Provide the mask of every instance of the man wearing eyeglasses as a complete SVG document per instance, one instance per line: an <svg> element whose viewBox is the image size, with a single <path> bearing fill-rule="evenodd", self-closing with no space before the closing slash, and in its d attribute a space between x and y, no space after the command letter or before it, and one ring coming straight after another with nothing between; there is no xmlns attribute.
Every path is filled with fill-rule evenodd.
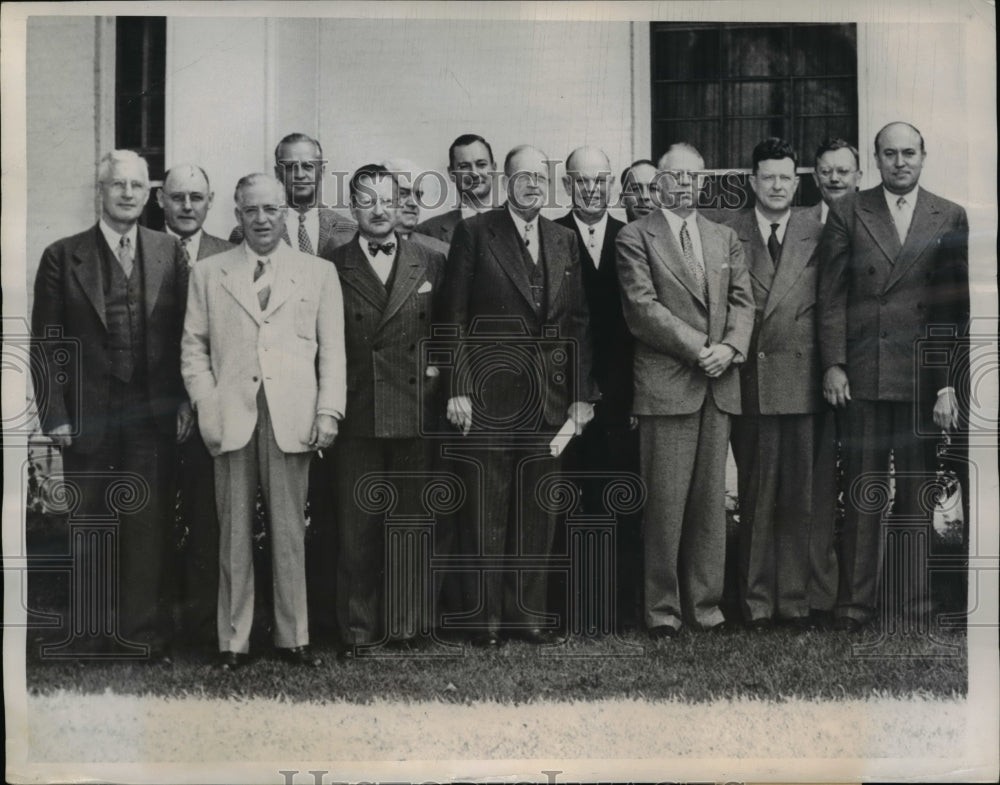
<svg viewBox="0 0 1000 785"><path fill-rule="evenodd" d="M421 201L424 195L420 185L420 175L423 170L418 168L414 163L405 159L385 159L381 165L392 174L396 184L397 204L395 230L399 237L419 244L433 251L446 255L448 251L448 243L416 230L420 217Z"/></svg>
<svg viewBox="0 0 1000 785"><path fill-rule="evenodd" d="M362 655L366 647L383 643L403 648L421 643L419 634L429 620L423 618L425 603L416 600L434 588L417 584L422 574L408 571L403 555L397 552L387 563L385 514L364 509L366 479L385 477L397 486L399 497L393 515L422 514L420 478L428 472L431 442L421 437L425 411L430 411L436 398L438 368L423 365L419 342L430 336L434 301L445 260L444 255L399 237L397 215L407 204L399 191L409 186L409 180L400 181L383 166L371 164L359 168L350 181L351 212L359 227L355 238L332 254L344 294L348 389L345 417L334 451L332 474L327 478L333 489L337 531L336 564L337 617L344 658ZM396 602L390 607L385 592L386 584L396 586ZM397 602L400 595L410 598L407 603Z"/></svg>
<svg viewBox="0 0 1000 785"><path fill-rule="evenodd" d="M813 177L820 192L821 200L813 209L814 217L821 223L825 225L830 205L847 195L858 190L862 175L858 150L848 142L839 138L828 138L821 143L816 152Z"/></svg>
<svg viewBox="0 0 1000 785"><path fill-rule="evenodd" d="M143 650L129 644L146 645L150 660L167 661L171 629L165 595L173 507L169 491L176 442L187 440L193 421L179 371L179 344L187 292L187 265L176 238L137 225L150 193L147 162L131 150L115 150L102 157L97 173L101 209L99 223L87 231L52 244L43 253L35 282L32 321L33 380L43 432L61 447L67 483L79 490L80 506L75 513L106 519L117 514L116 546L119 561L117 615L99 622L112 625L126 656L139 656ZM117 479L134 484L133 501L143 501L132 511L109 509ZM78 347L77 361L61 362L54 348L67 339ZM82 641L76 635L74 644L101 646L107 641ZM115 654L103 649L79 653L83 656ZM110 576L76 576L82 580L105 580Z"/></svg>

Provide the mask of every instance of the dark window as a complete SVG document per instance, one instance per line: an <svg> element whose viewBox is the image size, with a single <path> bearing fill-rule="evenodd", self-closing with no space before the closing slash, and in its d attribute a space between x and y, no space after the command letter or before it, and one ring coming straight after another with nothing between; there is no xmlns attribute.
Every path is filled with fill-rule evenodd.
<svg viewBox="0 0 1000 785"><path fill-rule="evenodd" d="M154 187L161 183L164 174L166 17L129 17L121 16L116 18L116 100L115 145L117 149L130 149L142 155L148 162L151 180ZM163 215L155 199L150 197L140 223L151 228L162 229L164 224Z"/></svg>
<svg viewBox="0 0 1000 785"><path fill-rule="evenodd" d="M770 135L787 139L798 150L801 179L799 202L809 205L820 199L808 171L812 168L815 149L826 136L838 136L858 144L856 25L850 24L702 24L653 22L651 26L652 137L654 158L658 158L674 142L688 142L697 146L710 170L749 168L753 146Z"/></svg>

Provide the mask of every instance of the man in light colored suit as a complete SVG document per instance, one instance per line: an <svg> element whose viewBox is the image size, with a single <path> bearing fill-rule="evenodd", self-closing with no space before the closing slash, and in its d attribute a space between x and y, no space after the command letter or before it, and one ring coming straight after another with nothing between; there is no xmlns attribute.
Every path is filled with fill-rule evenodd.
<svg viewBox="0 0 1000 785"><path fill-rule="evenodd" d="M182 375L197 414L200 432L214 461L221 538L218 628L221 667L235 670L247 660L253 616L252 524L258 479L269 516L274 588L274 642L282 659L315 667L319 661L310 653L305 574L305 508L309 465L313 451L330 447L345 409L346 392L342 297L335 269L327 262L291 249L282 240L286 213L281 184L269 175L252 174L240 179L235 191L236 215L246 238L241 246L197 264L192 274L182 345Z"/></svg>
<svg viewBox="0 0 1000 785"><path fill-rule="evenodd" d="M399 198L397 182L384 167L370 164L356 170L350 184L352 213L360 228L355 240L337 249L333 260L340 277L344 296L347 373L350 380L345 415L335 447L332 475L328 479L334 489L338 536L336 580L337 611L345 656L353 656L356 647L387 642L399 644L414 640L430 620L419 617L423 604L415 603L419 613L388 619L384 589L386 565L401 580L403 564L386 561L385 515L370 514L359 507L358 484L366 474L385 472L427 473L430 463L430 442L422 438L423 407L434 401L438 377L437 368L422 366L418 343L429 336L433 317L432 305L445 260L444 256L401 238L395 230ZM408 493L403 487L395 514L421 513L419 492ZM409 597L422 597L431 587L409 586L404 590Z"/></svg>
<svg viewBox="0 0 1000 785"><path fill-rule="evenodd" d="M454 182L460 201L460 207L416 225L416 231L450 244L457 225L463 220L496 207L493 197L493 181L496 175L496 166L490 144L481 136L474 134L463 134L454 140L449 149L449 175Z"/></svg>
<svg viewBox="0 0 1000 785"><path fill-rule="evenodd" d="M332 208L323 206L322 189L326 163L320 142L304 133L294 132L281 139L274 150L275 177L284 184L285 205L291 208L295 221L291 230L285 227L281 240L302 252L330 259L335 248L351 240L356 230L356 223ZM228 240L235 245L243 241L243 227L237 223Z"/></svg>
<svg viewBox="0 0 1000 785"><path fill-rule="evenodd" d="M816 151L813 175L814 180L820 192L821 200L812 210L815 218L820 224L825 224L830 205L849 194L854 193L858 190L862 175L858 150L847 141L839 138L829 138L822 141Z"/></svg>
<svg viewBox="0 0 1000 785"><path fill-rule="evenodd" d="M719 605L722 596L725 558L725 473L731 416L740 412L739 376L734 365L746 358L752 330L755 307L741 243L731 229L709 221L696 213L695 173L705 170L703 159L692 146L677 143L660 159L660 193L665 207L624 227L617 236L617 259L626 321L635 338L633 411L639 418L641 470L648 494L643 516L645 620L652 639L663 642L678 635L683 619L699 629L725 630L725 621Z"/></svg>
<svg viewBox="0 0 1000 785"><path fill-rule="evenodd" d="M45 250L36 275L32 316L33 389L48 393L38 397L42 430L61 448L66 478L80 490L80 515L104 518L116 512L107 506L119 473L141 476L143 487L135 489L136 510L119 510L116 542L119 566L116 616L96 621L77 620L83 632L72 639L83 657L116 653L107 650L93 651L108 641L82 638L110 623L126 657L142 653L130 644L146 646L150 660L167 661L172 630L167 605L173 507L169 492L176 442L187 440L193 421L179 372L179 346L187 288L187 267L176 239L137 225L150 193L147 162L131 150L115 150L103 156L96 172L101 206L99 223L81 233L55 242ZM47 349L52 333L79 344L79 362L60 366L53 351ZM108 576L81 576L81 580L99 581Z"/></svg>
<svg viewBox="0 0 1000 785"><path fill-rule="evenodd" d="M832 470L833 435L821 389L821 375L815 325L817 250L822 227L806 209L795 211L790 207L798 184L796 153L785 140L769 137L754 148L749 182L756 199L755 207L736 213L730 224L743 245L756 305L754 331L746 361L740 368L742 414L732 420L732 444L739 474L740 528L740 601L744 619L752 629L764 629L776 620L804 630L810 623L810 547L822 537L825 553L832 553L835 503L831 483L816 483L814 470L817 465ZM836 560L826 561L825 582L836 586ZM831 494L820 499L814 488L825 487Z"/></svg>
<svg viewBox="0 0 1000 785"><path fill-rule="evenodd" d="M189 639L199 644L214 645L217 639L216 626L218 587L218 547L219 531L216 509L213 461L199 433L195 433L180 445L179 485L181 508L186 528L185 546L182 558L182 618ZM167 233L179 239L188 267L203 259L230 249L233 245L202 230L214 197L207 174L199 165L183 163L174 166L165 173L163 186L157 191L157 201L164 213Z"/></svg>
<svg viewBox="0 0 1000 785"><path fill-rule="evenodd" d="M936 477L935 433L956 429L960 416L955 373L945 364L918 365L917 343L934 325L954 334L935 337L939 355L953 355L961 368L969 321L968 224L964 208L918 187L926 152L922 134L907 122L893 122L883 127L874 138L875 159L882 185L843 198L832 205L821 241L818 318L824 396L829 403L845 410L845 472L848 489L841 545L841 578L836 610L838 628L855 633L876 617L883 552L882 513L862 507L858 481L864 476L888 476L890 449L895 466L895 501L892 515L920 520L929 516L920 487Z"/></svg>
<svg viewBox="0 0 1000 785"><path fill-rule="evenodd" d="M593 417L592 402L600 396L591 378L591 356L587 307L575 234L539 215L548 187L547 157L538 149L524 144L509 151L504 164L508 206L460 222L452 241L442 289L439 323L459 326L457 357L467 359L469 373L456 373L450 379L447 420L480 444L482 519L466 520L459 533L463 552L493 557L499 562L475 575L467 593L480 628L472 644L495 648L505 635L541 645L561 642L554 628L562 619L545 619L549 572L545 567L519 568L518 556L533 556L543 561L550 555L557 518L553 508L542 503L540 480L560 471L561 459L550 455L549 443L568 418L578 433ZM472 330L487 324L488 334Z"/></svg>
<svg viewBox="0 0 1000 785"><path fill-rule="evenodd" d="M397 204L395 230L400 238L419 244L432 251L447 255L449 246L446 242L416 230L420 217L420 210L423 192L419 185L420 175L424 170L420 169L411 161L399 158L384 160L381 165L392 174L396 187Z"/></svg>

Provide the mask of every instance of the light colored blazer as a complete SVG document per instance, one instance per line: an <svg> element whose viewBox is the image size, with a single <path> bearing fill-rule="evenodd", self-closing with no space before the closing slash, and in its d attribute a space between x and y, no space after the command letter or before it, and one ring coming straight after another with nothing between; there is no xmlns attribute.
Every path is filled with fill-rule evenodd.
<svg viewBox="0 0 1000 785"><path fill-rule="evenodd" d="M279 244L271 257L275 276L267 308L261 311L252 280L252 270L244 244L198 263L192 270L181 350L181 373L197 414L200 432L212 456L242 448L249 442L257 422L256 395L263 384L277 445L285 452L307 452L310 432L316 413L343 414L346 400L346 372L342 296L336 269L328 262Z"/></svg>
<svg viewBox="0 0 1000 785"><path fill-rule="evenodd" d="M660 209L620 229L616 243L618 267L626 322L635 338L633 413L640 415L680 415L698 412L710 390L718 409L731 414L740 414L739 378L734 365L717 379L709 379L697 364L699 353L709 343L727 343L745 358L749 347L754 319L754 301L741 243L733 230L697 215L708 284L707 302L683 260L681 249Z"/></svg>

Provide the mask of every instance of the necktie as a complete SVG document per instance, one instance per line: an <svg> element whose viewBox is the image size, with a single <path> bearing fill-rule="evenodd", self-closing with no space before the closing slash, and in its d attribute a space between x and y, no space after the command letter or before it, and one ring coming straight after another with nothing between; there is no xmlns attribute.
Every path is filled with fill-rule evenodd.
<svg viewBox="0 0 1000 785"><path fill-rule="evenodd" d="M703 294L707 295L707 285L704 270L694 254L692 242L687 227L687 222L683 221L680 233L680 237L682 252L684 260L700 289Z"/></svg>
<svg viewBox="0 0 1000 785"><path fill-rule="evenodd" d="M394 242L388 242L380 244L374 241L368 241L368 245L369 253L374 257L381 251L391 258L394 254L396 245Z"/></svg>
<svg viewBox="0 0 1000 785"><path fill-rule="evenodd" d="M131 244L130 238L126 236L122 236L120 242L118 250L118 258L126 278L130 277L133 267L133 263L134 259Z"/></svg>
<svg viewBox="0 0 1000 785"><path fill-rule="evenodd" d="M537 242L532 242L534 225L528 222L525 226L525 233L524 238L525 246L529 253L534 263L537 264L538 258Z"/></svg>
<svg viewBox="0 0 1000 785"><path fill-rule="evenodd" d="M905 240L912 217L907 208L908 204L905 196L900 196L896 202L896 212L894 219L898 236L901 244L905 244Z"/></svg>
<svg viewBox="0 0 1000 785"><path fill-rule="evenodd" d="M313 254L313 250L310 239L306 230L305 225L306 216L304 213L300 213L298 217L299 222L298 233L298 245L300 251L309 254Z"/></svg>
<svg viewBox="0 0 1000 785"><path fill-rule="evenodd" d="M771 232L767 242L767 246L772 262L776 265L780 256L781 246L777 236L778 223L770 223Z"/></svg>
<svg viewBox="0 0 1000 785"><path fill-rule="evenodd" d="M186 262L190 267L192 261L189 249L190 237L186 237L181 239L182 251Z"/></svg>
<svg viewBox="0 0 1000 785"><path fill-rule="evenodd" d="M257 286L257 294L260 307L262 311L266 309L269 300L270 292L270 285L265 283ZM268 269L270 262L268 259L258 259L253 278L256 284Z"/></svg>

